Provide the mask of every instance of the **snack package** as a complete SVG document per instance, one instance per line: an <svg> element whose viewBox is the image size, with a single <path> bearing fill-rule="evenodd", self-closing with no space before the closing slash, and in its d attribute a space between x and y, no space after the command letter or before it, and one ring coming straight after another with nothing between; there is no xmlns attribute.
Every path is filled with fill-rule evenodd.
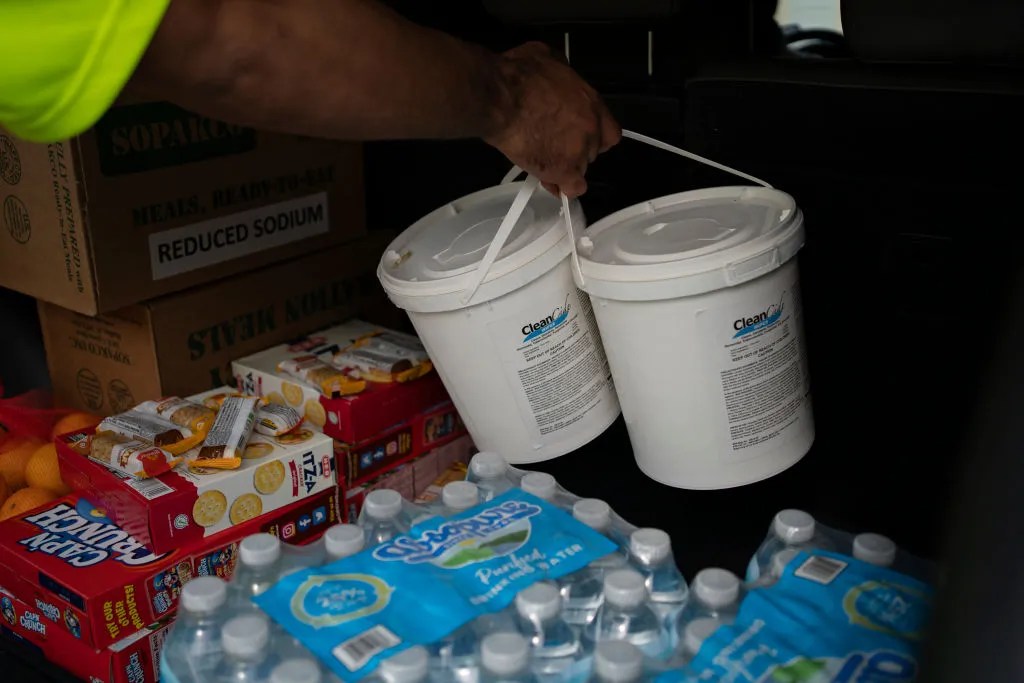
<svg viewBox="0 0 1024 683"><path fill-rule="evenodd" d="M409 534L400 535L373 548L325 566L290 574L254 600L257 605L314 653L344 681L356 681L371 673L382 659L414 645L435 642L476 617L505 609L519 591L539 581L563 577L616 550L614 543L552 505L520 490L514 490L450 518L434 517L414 526Z"/></svg>
<svg viewBox="0 0 1024 683"><path fill-rule="evenodd" d="M290 407L272 403L258 406L256 413L255 432L270 436L280 436L292 431L300 426L303 421L303 416Z"/></svg>
<svg viewBox="0 0 1024 683"><path fill-rule="evenodd" d="M343 372L312 355L307 355L281 361L278 366L278 370L316 388L326 397L333 397L357 394L366 389L366 381L349 377Z"/></svg>
<svg viewBox="0 0 1024 683"><path fill-rule="evenodd" d="M352 345L334 353L331 363L340 369L355 371L360 378L376 383L406 382L416 379L428 373L433 367L425 350L417 337L393 332L371 333L358 339Z"/></svg>
<svg viewBox="0 0 1024 683"><path fill-rule="evenodd" d="M208 396L203 399L203 405L208 408L214 411L219 411L225 399L229 397L238 397L246 395L235 391L221 391Z"/></svg>
<svg viewBox="0 0 1024 683"><path fill-rule="evenodd" d="M259 399L252 397L228 397L223 402L212 427L206 437L195 459L189 462L189 468L216 469L236 469L241 465L244 452L254 427Z"/></svg>
<svg viewBox="0 0 1024 683"><path fill-rule="evenodd" d="M183 458L174 456L161 448L111 432L99 432L75 446L87 449L87 456L111 469L141 479L157 476L173 469Z"/></svg>
<svg viewBox="0 0 1024 683"><path fill-rule="evenodd" d="M206 435L212 426L216 417L216 410L178 397L172 397L157 401L147 401L136 406L135 410L156 415L168 420L174 424L188 429L197 434Z"/></svg>
<svg viewBox="0 0 1024 683"><path fill-rule="evenodd" d="M156 446L174 455L180 455L202 442L204 436L192 432L189 428L176 425L160 416L133 409L127 412L104 418L96 428L96 432L110 432Z"/></svg>

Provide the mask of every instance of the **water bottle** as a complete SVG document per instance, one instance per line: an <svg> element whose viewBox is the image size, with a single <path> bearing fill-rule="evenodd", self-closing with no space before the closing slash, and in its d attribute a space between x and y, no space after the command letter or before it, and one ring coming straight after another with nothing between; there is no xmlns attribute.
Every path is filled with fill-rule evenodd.
<svg viewBox="0 0 1024 683"><path fill-rule="evenodd" d="M442 488L441 499L442 506L438 513L448 518L475 506L480 502L480 491L477 485L468 481L454 481L448 483Z"/></svg>
<svg viewBox="0 0 1024 683"><path fill-rule="evenodd" d="M498 453L483 451L473 456L470 462L466 480L475 483L479 487L482 501L488 501L514 487L516 483L510 475L509 468L505 460Z"/></svg>
<svg viewBox="0 0 1024 683"><path fill-rule="evenodd" d="M583 627L592 621L603 601L603 582L605 574L611 570L626 567L627 559L623 552L614 552L593 562L588 566L562 578L559 582L563 608L563 618L570 624L577 627ZM574 504L572 510L574 518L598 532L604 534L611 528L612 520L610 507L603 501L595 499L581 499Z"/></svg>
<svg viewBox="0 0 1024 683"><path fill-rule="evenodd" d="M180 597L177 618L164 645L161 666L170 670L170 675L160 677L175 680L179 683L203 683L209 679L219 661L221 653L221 621L217 616L227 600L227 584L218 577L197 577L184 585Z"/></svg>
<svg viewBox="0 0 1024 683"><path fill-rule="evenodd" d="M303 545L283 545L279 571L280 578L304 569L324 565L326 558L325 549L323 541L319 540Z"/></svg>
<svg viewBox="0 0 1024 683"><path fill-rule="evenodd" d="M267 618L257 613L249 613L229 619L222 629L221 638L223 657L216 669L213 679L218 683L258 683L267 680L270 661L268 654L270 635L270 627Z"/></svg>
<svg viewBox="0 0 1024 683"><path fill-rule="evenodd" d="M530 472L523 476L520 482L520 489L550 503L555 503L558 492L558 486L556 480L552 475L542 472Z"/></svg>
<svg viewBox="0 0 1024 683"><path fill-rule="evenodd" d="M636 568L644 577L653 608L674 641L673 626L688 598L689 591L685 580L676 566L672 552L670 536L660 529L645 528L634 531L630 537L630 554Z"/></svg>
<svg viewBox="0 0 1024 683"><path fill-rule="evenodd" d="M539 681L553 683L563 680L563 675L582 657L582 647L576 632L561 617L561 597L555 583L539 582L518 593L515 598L515 606L519 619L519 630L530 643L532 655L532 669Z"/></svg>
<svg viewBox="0 0 1024 683"><path fill-rule="evenodd" d="M314 659L306 657L288 659L274 667L269 678L269 683L321 683L323 677L319 665Z"/></svg>
<svg viewBox="0 0 1024 683"><path fill-rule="evenodd" d="M697 617L688 622L682 630L682 635L680 639L680 663L689 664L696 656L707 639L720 627L724 625L723 621L715 617Z"/></svg>
<svg viewBox="0 0 1024 683"><path fill-rule="evenodd" d="M486 636L481 643L481 683L535 683L536 681L530 671L530 651L528 642L521 634L509 632L501 632Z"/></svg>
<svg viewBox="0 0 1024 683"><path fill-rule="evenodd" d="M776 583L782 576L786 568L801 551L795 548L785 548L774 553L771 558L768 574L768 583Z"/></svg>
<svg viewBox="0 0 1024 683"><path fill-rule="evenodd" d="M644 672L644 657L642 651L630 642L619 640L598 642L594 653L593 680L603 683L637 683L642 680Z"/></svg>
<svg viewBox="0 0 1024 683"><path fill-rule="evenodd" d="M331 563L358 553L365 547L365 537L363 529L354 524L336 524L327 529L323 534L327 563Z"/></svg>
<svg viewBox="0 0 1024 683"><path fill-rule="evenodd" d="M422 683L428 680L429 672L429 655L427 649L421 646L413 646L381 662L378 671L378 678L385 683Z"/></svg>
<svg viewBox="0 0 1024 683"><path fill-rule="evenodd" d="M403 514L403 501L401 495L396 491L389 489L377 489L367 494L359 522L364 531L366 547L371 547L387 541L408 531L410 527Z"/></svg>
<svg viewBox="0 0 1024 683"><path fill-rule="evenodd" d="M592 622L584 630L584 638L592 645L608 640L625 640L637 646L648 656L660 659L668 653L668 645L661 619L647 603L648 593L644 577L633 569L620 569L609 572L605 577L603 584L604 600Z"/></svg>
<svg viewBox="0 0 1024 683"><path fill-rule="evenodd" d="M240 542L238 564L229 587L228 607L236 611L256 607L251 603L252 598L259 595L278 580L280 571L281 543L277 537L267 533L256 533L245 538Z"/></svg>
<svg viewBox="0 0 1024 683"><path fill-rule="evenodd" d="M737 614L741 598L741 581L736 575L729 571L721 568L707 568L699 572L694 578L692 589L692 601L685 611L697 614L717 617L725 621L730 621Z"/></svg>
<svg viewBox="0 0 1024 683"><path fill-rule="evenodd" d="M822 539L816 537L816 520L809 514L801 510L787 509L776 513L769 536L751 559L747 571L747 581L757 580L762 574L770 569L773 556L778 552L785 549L806 550L825 546Z"/></svg>
<svg viewBox="0 0 1024 683"><path fill-rule="evenodd" d="M892 567L896 560L897 554L897 545L890 539L880 534L868 533L862 533L853 538L853 556L857 559L881 567Z"/></svg>

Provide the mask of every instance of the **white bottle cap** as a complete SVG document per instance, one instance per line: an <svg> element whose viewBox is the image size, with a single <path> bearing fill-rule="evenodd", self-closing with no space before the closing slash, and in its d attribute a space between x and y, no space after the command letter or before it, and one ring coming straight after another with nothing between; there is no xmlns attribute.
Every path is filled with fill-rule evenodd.
<svg viewBox="0 0 1024 683"><path fill-rule="evenodd" d="M453 481L446 484L442 490L442 501L443 505L453 510L460 511L468 509L479 503L479 490L475 483L467 481Z"/></svg>
<svg viewBox="0 0 1024 683"><path fill-rule="evenodd" d="M856 536L853 541L853 554L856 559L881 567L889 567L893 565L896 559L897 547L895 543L887 537L879 534L869 533L864 533Z"/></svg>
<svg viewBox="0 0 1024 683"><path fill-rule="evenodd" d="M804 511L793 509L786 509L777 513L774 519L773 528L775 535L784 542L788 544L806 543L812 540L815 532L816 523L813 517Z"/></svg>
<svg viewBox="0 0 1024 683"><path fill-rule="evenodd" d="M423 646L413 646L380 662L380 675L388 683L416 683L426 679L429 669L429 653Z"/></svg>
<svg viewBox="0 0 1024 683"><path fill-rule="evenodd" d="M267 618L259 614L248 614L230 619L224 625L221 636L222 646L226 654L241 658L251 658L261 653L266 647L269 641L269 624Z"/></svg>
<svg viewBox="0 0 1024 683"><path fill-rule="evenodd" d="M643 528L633 532L630 537L630 553L645 566L663 561L671 555L671 541L669 535L661 529Z"/></svg>
<svg viewBox="0 0 1024 683"><path fill-rule="evenodd" d="M720 568L708 568L699 572L695 577L692 585L696 598L705 605L713 609L721 609L735 604L739 599L741 582L739 578L730 571Z"/></svg>
<svg viewBox="0 0 1024 683"><path fill-rule="evenodd" d="M719 619L708 617L702 617L689 622L684 629L683 636L683 647L688 655L693 656L697 654L703 644L723 623Z"/></svg>
<svg viewBox="0 0 1024 683"><path fill-rule="evenodd" d="M799 550L792 548L786 548L773 554L771 561L771 574L776 577L781 577L786 567L799 553Z"/></svg>
<svg viewBox="0 0 1024 683"><path fill-rule="evenodd" d="M480 479L486 479L500 477L507 471L507 464L503 457L496 452L482 451L472 457L469 466L470 472L476 477Z"/></svg>
<svg viewBox="0 0 1024 683"><path fill-rule="evenodd" d="M641 605L647 597L647 591L644 577L639 573L630 569L619 569L606 574L603 583L603 589L606 602L621 608L632 608Z"/></svg>
<svg viewBox="0 0 1024 683"><path fill-rule="evenodd" d="M605 502L598 499L589 498L579 500L573 505L572 512L575 519L595 530L599 532L603 532L609 528L611 524L611 507Z"/></svg>
<svg viewBox="0 0 1024 683"><path fill-rule="evenodd" d="M642 651L630 642L622 640L608 640L597 643L594 660L594 670L597 678L608 683L631 683L640 679L643 673L644 658Z"/></svg>
<svg viewBox="0 0 1024 683"><path fill-rule="evenodd" d="M555 479L552 475L542 472L531 472L523 476L520 485L521 489L546 501L551 501L555 496L557 492L557 484Z"/></svg>
<svg viewBox="0 0 1024 683"><path fill-rule="evenodd" d="M241 542L239 548L239 555L241 563L246 566L255 567L266 567L272 565L281 558L281 541L276 537L267 533L257 533L246 537Z"/></svg>
<svg viewBox="0 0 1024 683"><path fill-rule="evenodd" d="M227 583L218 577L204 576L190 580L182 589L180 600L181 607L187 612L196 613L206 613L215 611L226 602L227 592Z"/></svg>
<svg viewBox="0 0 1024 683"><path fill-rule="evenodd" d="M488 635L481 642L481 659L484 669L499 676L510 676L525 670L529 662L529 645L525 638L516 633L508 632L501 632Z"/></svg>
<svg viewBox="0 0 1024 683"><path fill-rule="evenodd" d="M561 612L561 596L559 590L552 582L539 582L518 593L515 598L516 609L521 616L526 619L543 621L554 618Z"/></svg>
<svg viewBox="0 0 1024 683"><path fill-rule="evenodd" d="M366 495L364 502L364 509L367 515L375 519L382 520L387 520L398 516L402 510L402 497L397 491L390 489L377 489Z"/></svg>
<svg viewBox="0 0 1024 683"><path fill-rule="evenodd" d="M270 683L320 683L322 677L319 666L312 658L292 658L284 661L273 669L270 675Z"/></svg>
<svg viewBox="0 0 1024 683"><path fill-rule="evenodd" d="M363 530L355 524L336 524L327 529L324 533L325 547L329 556L334 559L339 559L353 555L361 551L366 543Z"/></svg>

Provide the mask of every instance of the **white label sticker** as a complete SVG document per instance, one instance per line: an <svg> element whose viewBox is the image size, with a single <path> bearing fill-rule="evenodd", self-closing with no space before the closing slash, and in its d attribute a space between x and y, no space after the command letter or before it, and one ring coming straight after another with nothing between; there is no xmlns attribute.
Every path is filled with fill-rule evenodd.
<svg viewBox="0 0 1024 683"><path fill-rule="evenodd" d="M149 238L150 254L153 279L158 280L212 265L328 232L329 222L327 192L310 195L152 234Z"/></svg>

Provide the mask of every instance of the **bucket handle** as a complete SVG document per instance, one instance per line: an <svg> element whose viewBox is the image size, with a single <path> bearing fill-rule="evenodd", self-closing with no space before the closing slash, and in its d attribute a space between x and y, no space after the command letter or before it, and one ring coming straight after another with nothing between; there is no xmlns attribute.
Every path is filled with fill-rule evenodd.
<svg viewBox="0 0 1024 683"><path fill-rule="evenodd" d="M539 183L539 179L529 174L524 184L519 190L477 269L475 278L462 300L463 305L468 304L478 290L523 212ZM773 187L764 180L704 157L648 136L633 131L622 129L622 136L712 167L770 189ZM568 233L571 247L571 260L580 284L584 283L571 216L569 201L564 193L560 193L562 212ZM507 184L512 182L524 171L516 165L502 179L500 184Z"/></svg>

